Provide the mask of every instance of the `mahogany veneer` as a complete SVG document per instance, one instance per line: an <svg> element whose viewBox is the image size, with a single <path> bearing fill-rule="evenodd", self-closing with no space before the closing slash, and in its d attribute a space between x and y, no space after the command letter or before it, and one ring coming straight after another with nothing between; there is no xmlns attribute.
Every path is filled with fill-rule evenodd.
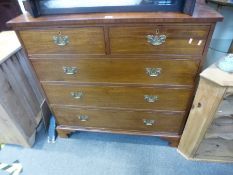
<svg viewBox="0 0 233 175"><path fill-rule="evenodd" d="M62 137L66 137L70 132L82 130L86 131L119 133L158 136L169 141L172 146L177 146L185 124L194 95L198 72L200 71L216 22L222 20L222 16L205 6L197 4L193 16L177 13L163 13L157 12L151 13L109 13L42 16L38 18L33 18L28 14L22 15L12 20L8 24L16 30L20 39L26 50L37 75L46 94L52 110L57 119L57 132Z"/></svg>
<svg viewBox="0 0 233 175"><path fill-rule="evenodd" d="M32 55L35 54L91 54L105 54L104 37L103 28L101 27L88 27L84 28L80 27L80 28L68 29L64 29L42 30L37 30L35 33L35 30L19 31L20 35L24 43L27 50L28 54ZM60 47L51 42L51 36L57 35L58 33L59 32L60 32L64 35L68 35L70 40L69 44L65 47Z"/></svg>
<svg viewBox="0 0 233 175"><path fill-rule="evenodd" d="M196 74L198 70L200 60L191 59L189 60L185 59L181 60L171 59L153 59L155 58L146 59L146 58L142 61L141 57L137 57L129 59L125 58L91 58L85 59L77 57L73 59L65 58L67 59L32 59L31 61L34 68L39 78L43 82L52 81L80 83L118 83L137 84L154 85L163 84L180 85L193 86L195 79ZM160 76L153 78L147 75L146 70L147 67L158 67L162 68ZM63 66L73 66L78 68L78 73L74 75L66 75L63 70Z"/></svg>

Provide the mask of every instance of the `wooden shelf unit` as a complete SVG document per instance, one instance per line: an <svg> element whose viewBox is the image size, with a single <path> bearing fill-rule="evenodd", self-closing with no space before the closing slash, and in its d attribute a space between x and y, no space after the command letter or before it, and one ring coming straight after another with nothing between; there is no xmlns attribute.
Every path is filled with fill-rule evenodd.
<svg viewBox="0 0 233 175"><path fill-rule="evenodd" d="M178 149L179 152L188 159L201 160L212 161L229 162L233 162L233 74L224 72L218 69L216 65L211 66L202 72L199 84L192 108L189 115L188 120L183 133Z"/></svg>

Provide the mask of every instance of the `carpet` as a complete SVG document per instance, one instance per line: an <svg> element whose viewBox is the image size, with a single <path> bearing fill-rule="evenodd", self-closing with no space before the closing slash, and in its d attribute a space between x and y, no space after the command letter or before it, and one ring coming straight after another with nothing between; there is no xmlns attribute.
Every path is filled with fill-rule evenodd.
<svg viewBox="0 0 233 175"><path fill-rule="evenodd" d="M160 140L159 138L146 136L136 136L112 134L100 133L78 132L73 134L69 139L58 138L55 144L51 144L47 143L47 136L43 131L39 131L36 142L32 149L19 147L20 146L6 145L0 152L0 162L11 163L15 160L19 160L23 167L23 171L22 175L233 175L233 164L213 163L189 161L184 158L173 148L166 146L167 142Z"/></svg>

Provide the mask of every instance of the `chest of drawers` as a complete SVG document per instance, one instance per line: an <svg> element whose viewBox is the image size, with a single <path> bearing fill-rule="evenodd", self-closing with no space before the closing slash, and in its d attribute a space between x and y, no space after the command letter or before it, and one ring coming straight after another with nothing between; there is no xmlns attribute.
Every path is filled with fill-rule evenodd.
<svg viewBox="0 0 233 175"><path fill-rule="evenodd" d="M83 14L55 16L44 16L37 18L33 18L26 14L12 20L8 23L16 30L47 97L50 106L57 120L57 131L60 136L65 137L71 132L80 130L89 131L147 135L156 136L166 139L174 146L178 144L193 98L197 74L201 67L216 22L223 19L218 13L202 5L197 5L194 16L176 13L115 13Z"/></svg>

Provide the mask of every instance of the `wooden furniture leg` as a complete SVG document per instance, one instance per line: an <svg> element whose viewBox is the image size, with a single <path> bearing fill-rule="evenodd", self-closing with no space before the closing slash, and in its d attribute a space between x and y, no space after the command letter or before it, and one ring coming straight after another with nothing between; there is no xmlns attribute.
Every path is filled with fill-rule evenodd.
<svg viewBox="0 0 233 175"><path fill-rule="evenodd" d="M62 138L68 138L72 132L73 131L62 129L57 129L58 136Z"/></svg>
<svg viewBox="0 0 233 175"><path fill-rule="evenodd" d="M168 141L168 145L172 147L178 147L180 141L180 137L159 137L163 140Z"/></svg>

